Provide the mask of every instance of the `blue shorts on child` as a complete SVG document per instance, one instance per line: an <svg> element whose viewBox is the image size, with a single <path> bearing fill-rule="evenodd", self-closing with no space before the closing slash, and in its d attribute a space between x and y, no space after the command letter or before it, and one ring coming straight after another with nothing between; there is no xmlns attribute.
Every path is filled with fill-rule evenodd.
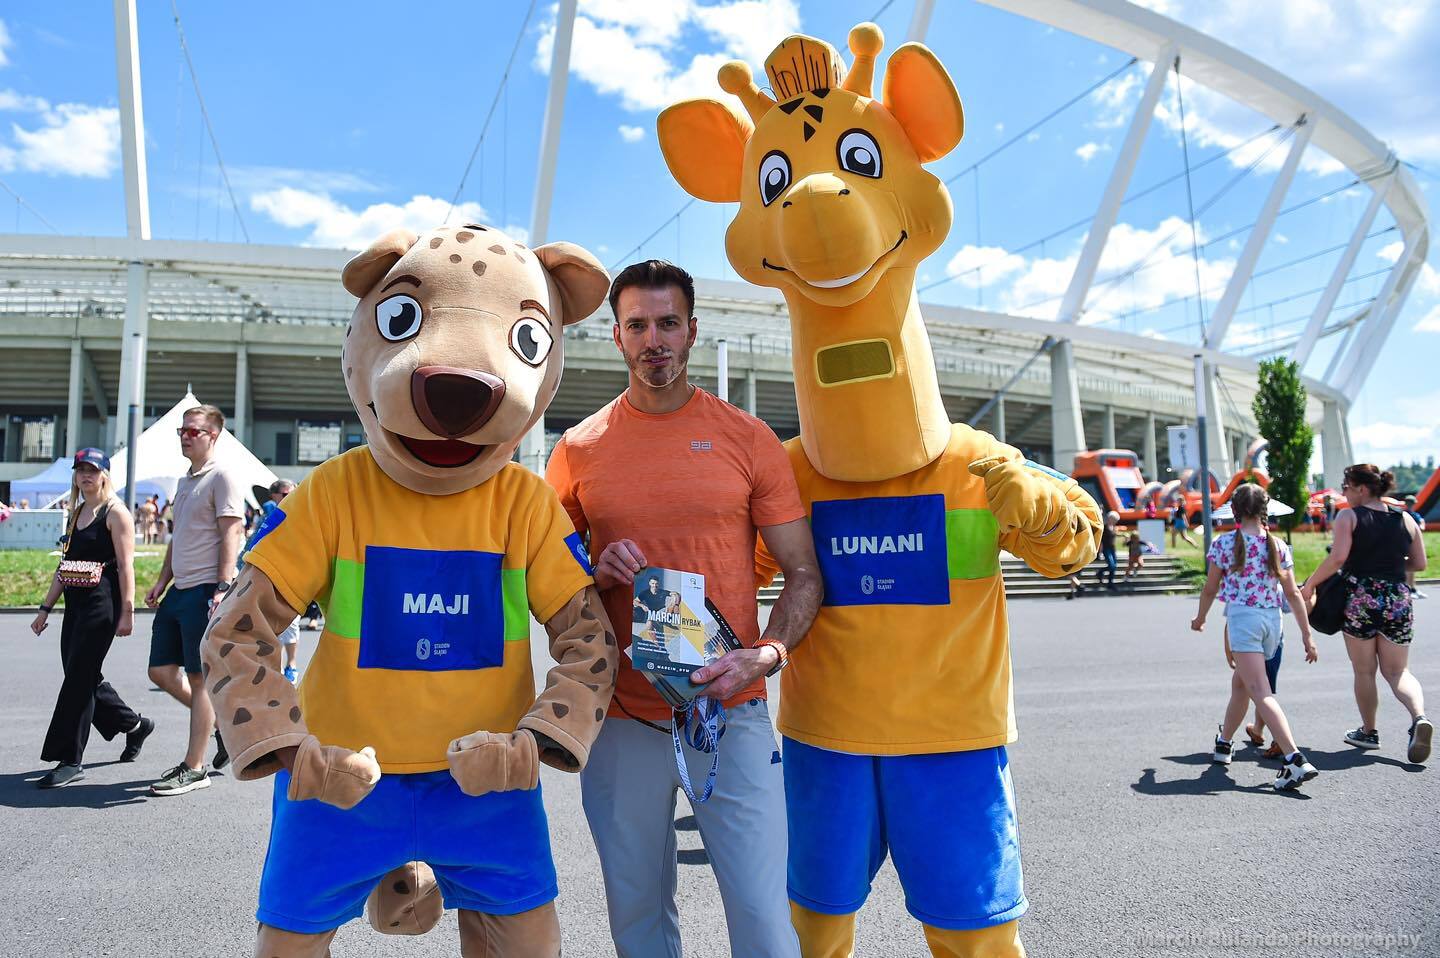
<svg viewBox="0 0 1440 958"><path fill-rule="evenodd" d="M371 793L350 811L315 800L291 801L287 796L290 778L284 770L276 774L270 842L260 886L257 920L272 927L309 934L332 930L361 915L368 895L387 872L409 861L426 861L434 871L446 907L500 915L517 914L551 902L559 892L540 789L497 792L478 797L464 795L448 770L425 773L384 775Z"/></svg>
<svg viewBox="0 0 1440 958"><path fill-rule="evenodd" d="M1281 645L1283 635L1281 610L1277 607L1263 608L1232 602L1227 604L1225 612L1229 631L1229 641L1232 652L1255 652L1263 654L1266 659L1272 658Z"/></svg>

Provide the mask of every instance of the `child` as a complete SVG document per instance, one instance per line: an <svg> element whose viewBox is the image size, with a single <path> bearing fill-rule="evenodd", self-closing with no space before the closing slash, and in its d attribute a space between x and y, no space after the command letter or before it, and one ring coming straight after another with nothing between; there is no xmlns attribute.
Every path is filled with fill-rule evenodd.
<svg viewBox="0 0 1440 958"><path fill-rule="evenodd" d="M1319 658L1310 633L1306 607L1292 576L1293 561L1288 547L1266 531L1268 495L1259 485L1240 485L1231 498L1237 529L1217 536L1207 554L1208 575L1192 630L1203 631L1207 613L1217 596L1225 603L1229 641L1236 667L1232 676L1230 701L1213 748L1213 762L1229 765L1233 750L1231 740L1243 722L1251 699L1285 755L1273 786L1279 790L1293 789L1319 774L1297 747L1285 716L1265 674L1265 660L1277 651L1282 637L1281 592L1294 612L1309 663Z"/></svg>
<svg viewBox="0 0 1440 958"><path fill-rule="evenodd" d="M1105 564L1105 568L1097 571L1097 581L1104 581L1107 589L1111 591L1116 591L1115 578L1117 567L1117 561L1115 545L1119 519L1119 513L1112 510L1105 513L1102 531L1100 554Z"/></svg>
<svg viewBox="0 0 1440 958"><path fill-rule="evenodd" d="M1278 692L1278 672L1281 664L1283 652L1283 635L1273 654L1265 659L1265 672L1272 694ZM1257 706L1254 723L1245 725L1245 731L1250 744L1257 749L1265 746L1264 734L1265 724ZM1277 742L1272 739L1270 745L1263 753L1263 757L1268 759L1283 758L1283 751ZM1224 634L1224 650L1229 666L1233 670L1237 667L1229 642L1228 624Z"/></svg>
<svg viewBox="0 0 1440 958"><path fill-rule="evenodd" d="M1144 566L1142 542L1138 531L1133 531L1127 539L1127 568L1123 579L1128 582L1135 573Z"/></svg>

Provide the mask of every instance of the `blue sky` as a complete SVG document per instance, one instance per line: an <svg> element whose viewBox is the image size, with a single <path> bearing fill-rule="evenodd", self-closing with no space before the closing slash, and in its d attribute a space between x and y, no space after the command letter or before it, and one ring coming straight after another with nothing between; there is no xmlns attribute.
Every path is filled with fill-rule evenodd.
<svg viewBox="0 0 1440 958"><path fill-rule="evenodd" d="M354 246L401 222L419 229L443 219L458 192L458 213L523 233L529 222L555 10L548 0L519 0L388 5L210 4L179 0L182 24L239 211L233 209L204 128L169 3L140 2L140 36L153 235L164 238ZM904 38L912 3L844 0L581 0L550 235L587 245L609 264L627 253L687 202L664 168L653 134L656 109L685 95L717 95L715 68L737 55L757 66L782 35L797 29L841 45L850 26L877 13L891 49ZM0 24L0 180L29 204L0 193L0 229L111 236L124 232L111 4L91 0L78 4L10 3ZM921 269L927 299L1051 316L1085 232L1083 225L1030 244L1092 214L1148 68L1130 69L951 186L957 217L948 243ZM1146 0L1146 5L1206 31L1310 86L1397 149L1429 196L1440 172L1440 8L1415 0L1367 4L1297 0L1272 3ZM967 109L967 139L934 170L948 179L1127 61L1116 51L969 0L937 2L927 41L951 70ZM1229 348L1255 350L1303 324L1327 277L1368 195L1312 147L1285 205L1316 201L1280 220L1226 341ZM1212 309L1287 147L1269 121L1190 83L1183 89L1191 160L1193 193L1199 207L1235 181L1199 218L1206 309ZM1183 178L1124 206L1098 278L1146 267L1092 292L1086 320L1138 333L1193 339L1198 322ZM1386 464L1440 451L1440 392L1432 376L1440 350L1440 241L1351 415L1358 455ZM719 244L729 211L697 202L640 251L683 261L696 275L733 278ZM1132 183L1132 193L1183 171L1174 83L1168 87ZM1377 292L1397 237L1383 211L1338 303L1355 308ZM514 65L469 175L460 180L513 48ZM1308 369L1322 372L1332 347L1321 345Z"/></svg>

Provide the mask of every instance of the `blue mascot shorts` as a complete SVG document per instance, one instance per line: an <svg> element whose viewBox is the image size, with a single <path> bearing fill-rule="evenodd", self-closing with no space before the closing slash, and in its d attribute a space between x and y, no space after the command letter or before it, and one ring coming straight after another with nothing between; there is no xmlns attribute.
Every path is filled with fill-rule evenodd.
<svg viewBox="0 0 1440 958"><path fill-rule="evenodd" d="M525 912L554 900L558 887L540 789L497 792L476 798L464 794L447 770L426 773L385 775L366 798L348 812L316 800L288 800L289 773L276 774L270 841L260 886L257 920L278 929L311 934L335 929L362 914L366 898L387 872L409 861L426 861L434 871L446 907L503 915Z"/></svg>
<svg viewBox="0 0 1440 958"><path fill-rule="evenodd" d="M838 915L856 913L868 896L873 879L889 851L905 892L907 911L922 923L942 929L961 930L989 927L1019 918L1029 906L1024 896L1013 789L1005 747L929 755L871 756L824 750L785 737L783 761L789 830L788 891L792 901L814 912Z"/></svg>

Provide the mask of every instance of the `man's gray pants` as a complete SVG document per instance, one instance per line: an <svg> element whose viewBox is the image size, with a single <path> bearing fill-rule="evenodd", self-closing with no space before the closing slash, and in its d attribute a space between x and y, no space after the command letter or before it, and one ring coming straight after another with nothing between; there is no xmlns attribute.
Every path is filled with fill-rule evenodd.
<svg viewBox="0 0 1440 958"><path fill-rule="evenodd" d="M608 718L604 724L581 776L582 802L601 862L611 931L619 958L679 958L682 954L675 897L677 878L677 845L674 820L679 779L672 738L632 719ZM787 834L782 770L766 703L757 699L726 710L727 728L720 745L720 762L713 794L707 802L694 806L695 818L722 897L729 932L730 954L750 958L799 958L798 941L791 922L786 884ZM700 794L712 757L684 747L693 788Z"/></svg>

